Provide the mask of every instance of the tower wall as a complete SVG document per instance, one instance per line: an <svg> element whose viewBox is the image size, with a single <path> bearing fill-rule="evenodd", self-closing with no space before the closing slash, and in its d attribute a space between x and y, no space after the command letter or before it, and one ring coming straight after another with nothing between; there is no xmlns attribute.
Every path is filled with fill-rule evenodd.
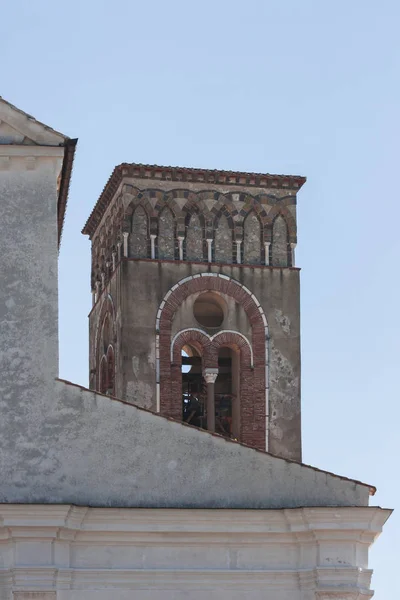
<svg viewBox="0 0 400 600"><path fill-rule="evenodd" d="M235 410L240 420L239 438L243 443L292 459L301 460L299 272L294 266L294 249L296 242L296 185L269 187L248 188L239 185L211 186L201 182L192 183L138 179L125 176L112 192L92 233L92 285L94 304L90 317L90 387L179 420L182 418L182 349L193 347L202 360L202 368L218 370L218 354L221 348L230 348L240 357ZM212 292L224 305L224 319L220 326L210 329L200 324L193 312L194 303L201 293ZM91 219L99 217L97 205Z"/></svg>

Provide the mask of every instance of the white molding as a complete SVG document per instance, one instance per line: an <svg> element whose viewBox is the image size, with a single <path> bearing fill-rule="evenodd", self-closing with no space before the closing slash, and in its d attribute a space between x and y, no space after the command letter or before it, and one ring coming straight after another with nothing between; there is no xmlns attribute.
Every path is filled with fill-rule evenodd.
<svg viewBox="0 0 400 600"><path fill-rule="evenodd" d="M0 508L0 572L0 589L17 600L53 600L55 592L62 591L62 600L75 600L75 591L92 596L105 589L116 600L126 598L124 590L129 590L136 597L142 598L141 590L153 590L152 599L162 599L166 589L178 594L196 590L196 598L204 598L211 593L222 600L228 599L238 590L252 598L274 599L277 592L282 600L298 600L306 590L310 597L328 599L370 598L371 571L368 567L367 549L380 533L391 511L375 507L324 507L264 510L198 509L130 509L79 507L71 505L46 505L2 504Z"/></svg>

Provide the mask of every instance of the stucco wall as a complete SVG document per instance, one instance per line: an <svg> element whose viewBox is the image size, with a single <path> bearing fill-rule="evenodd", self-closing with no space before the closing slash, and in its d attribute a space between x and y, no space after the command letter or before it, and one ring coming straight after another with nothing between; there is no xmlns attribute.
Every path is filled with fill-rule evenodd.
<svg viewBox="0 0 400 600"><path fill-rule="evenodd" d="M225 439L75 386L59 381L53 382L52 391L45 396L35 398L29 409L19 415L19 421L9 425L7 432L1 422L2 437L0 502L69 503L94 506L267 508L339 505L368 505L369 487L245 447Z"/></svg>
<svg viewBox="0 0 400 600"><path fill-rule="evenodd" d="M304 509L264 511L133 509L103 509L65 505L54 506L0 505L0 522L2 573L1 600L101 600L134 598L140 600L209 600L315 600L356 600L370 597L371 571L368 567L368 549L379 534L390 512L378 508Z"/></svg>
<svg viewBox="0 0 400 600"><path fill-rule="evenodd" d="M23 155L10 158L7 163L0 157L0 330L0 435L1 441L0 462L3 481L4 469L9 472L8 461L18 445L21 459L25 456L34 461L33 439L27 444L25 438L25 420L32 416L32 409L41 398L48 395L58 373L57 222L57 196L56 183L61 164L61 157L32 157L29 164ZM63 150L50 148L48 152L62 156ZM27 152L35 156L36 147L30 147ZM27 164L33 167L27 170ZM29 457L28 447L32 451Z"/></svg>

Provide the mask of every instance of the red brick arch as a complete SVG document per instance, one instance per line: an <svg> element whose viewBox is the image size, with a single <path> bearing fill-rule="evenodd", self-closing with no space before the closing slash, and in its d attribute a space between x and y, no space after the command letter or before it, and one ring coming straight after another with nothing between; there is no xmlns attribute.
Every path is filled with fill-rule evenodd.
<svg viewBox="0 0 400 600"><path fill-rule="evenodd" d="M176 284L166 295L159 308L156 321L157 339L156 343L158 364L159 404L160 413L178 420L182 419L181 349L185 344L196 342L201 348L204 362L203 366L216 366L218 362L218 347L235 345L241 352L241 442L266 450L266 418L268 411L268 383L266 379L266 366L268 362L266 339L268 335L267 323L262 309L254 295L244 286L235 280L223 275L209 273L185 278ZM173 360L170 355L172 338L171 326L174 314L184 300L191 295L202 291L213 291L223 293L231 297L242 306L246 313L252 328L253 367L251 363L251 353L248 345L242 337L235 332L223 331L211 337L199 330L187 330L174 339Z"/></svg>

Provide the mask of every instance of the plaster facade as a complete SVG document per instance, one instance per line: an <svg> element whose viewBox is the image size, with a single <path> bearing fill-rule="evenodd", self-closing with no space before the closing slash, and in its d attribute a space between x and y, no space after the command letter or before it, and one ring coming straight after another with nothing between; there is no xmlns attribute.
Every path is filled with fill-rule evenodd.
<svg viewBox="0 0 400 600"><path fill-rule="evenodd" d="M390 511L374 508L318 508L270 511L253 511L207 510L197 511L101 509L64 505L54 506L0 505L0 531L3 562L0 572L0 600L84 600L88 598L125 600L133 596L139 600L177 599L202 600L206 598L243 600L363 600L373 597L370 589L371 571L368 567L368 549L379 534Z"/></svg>

